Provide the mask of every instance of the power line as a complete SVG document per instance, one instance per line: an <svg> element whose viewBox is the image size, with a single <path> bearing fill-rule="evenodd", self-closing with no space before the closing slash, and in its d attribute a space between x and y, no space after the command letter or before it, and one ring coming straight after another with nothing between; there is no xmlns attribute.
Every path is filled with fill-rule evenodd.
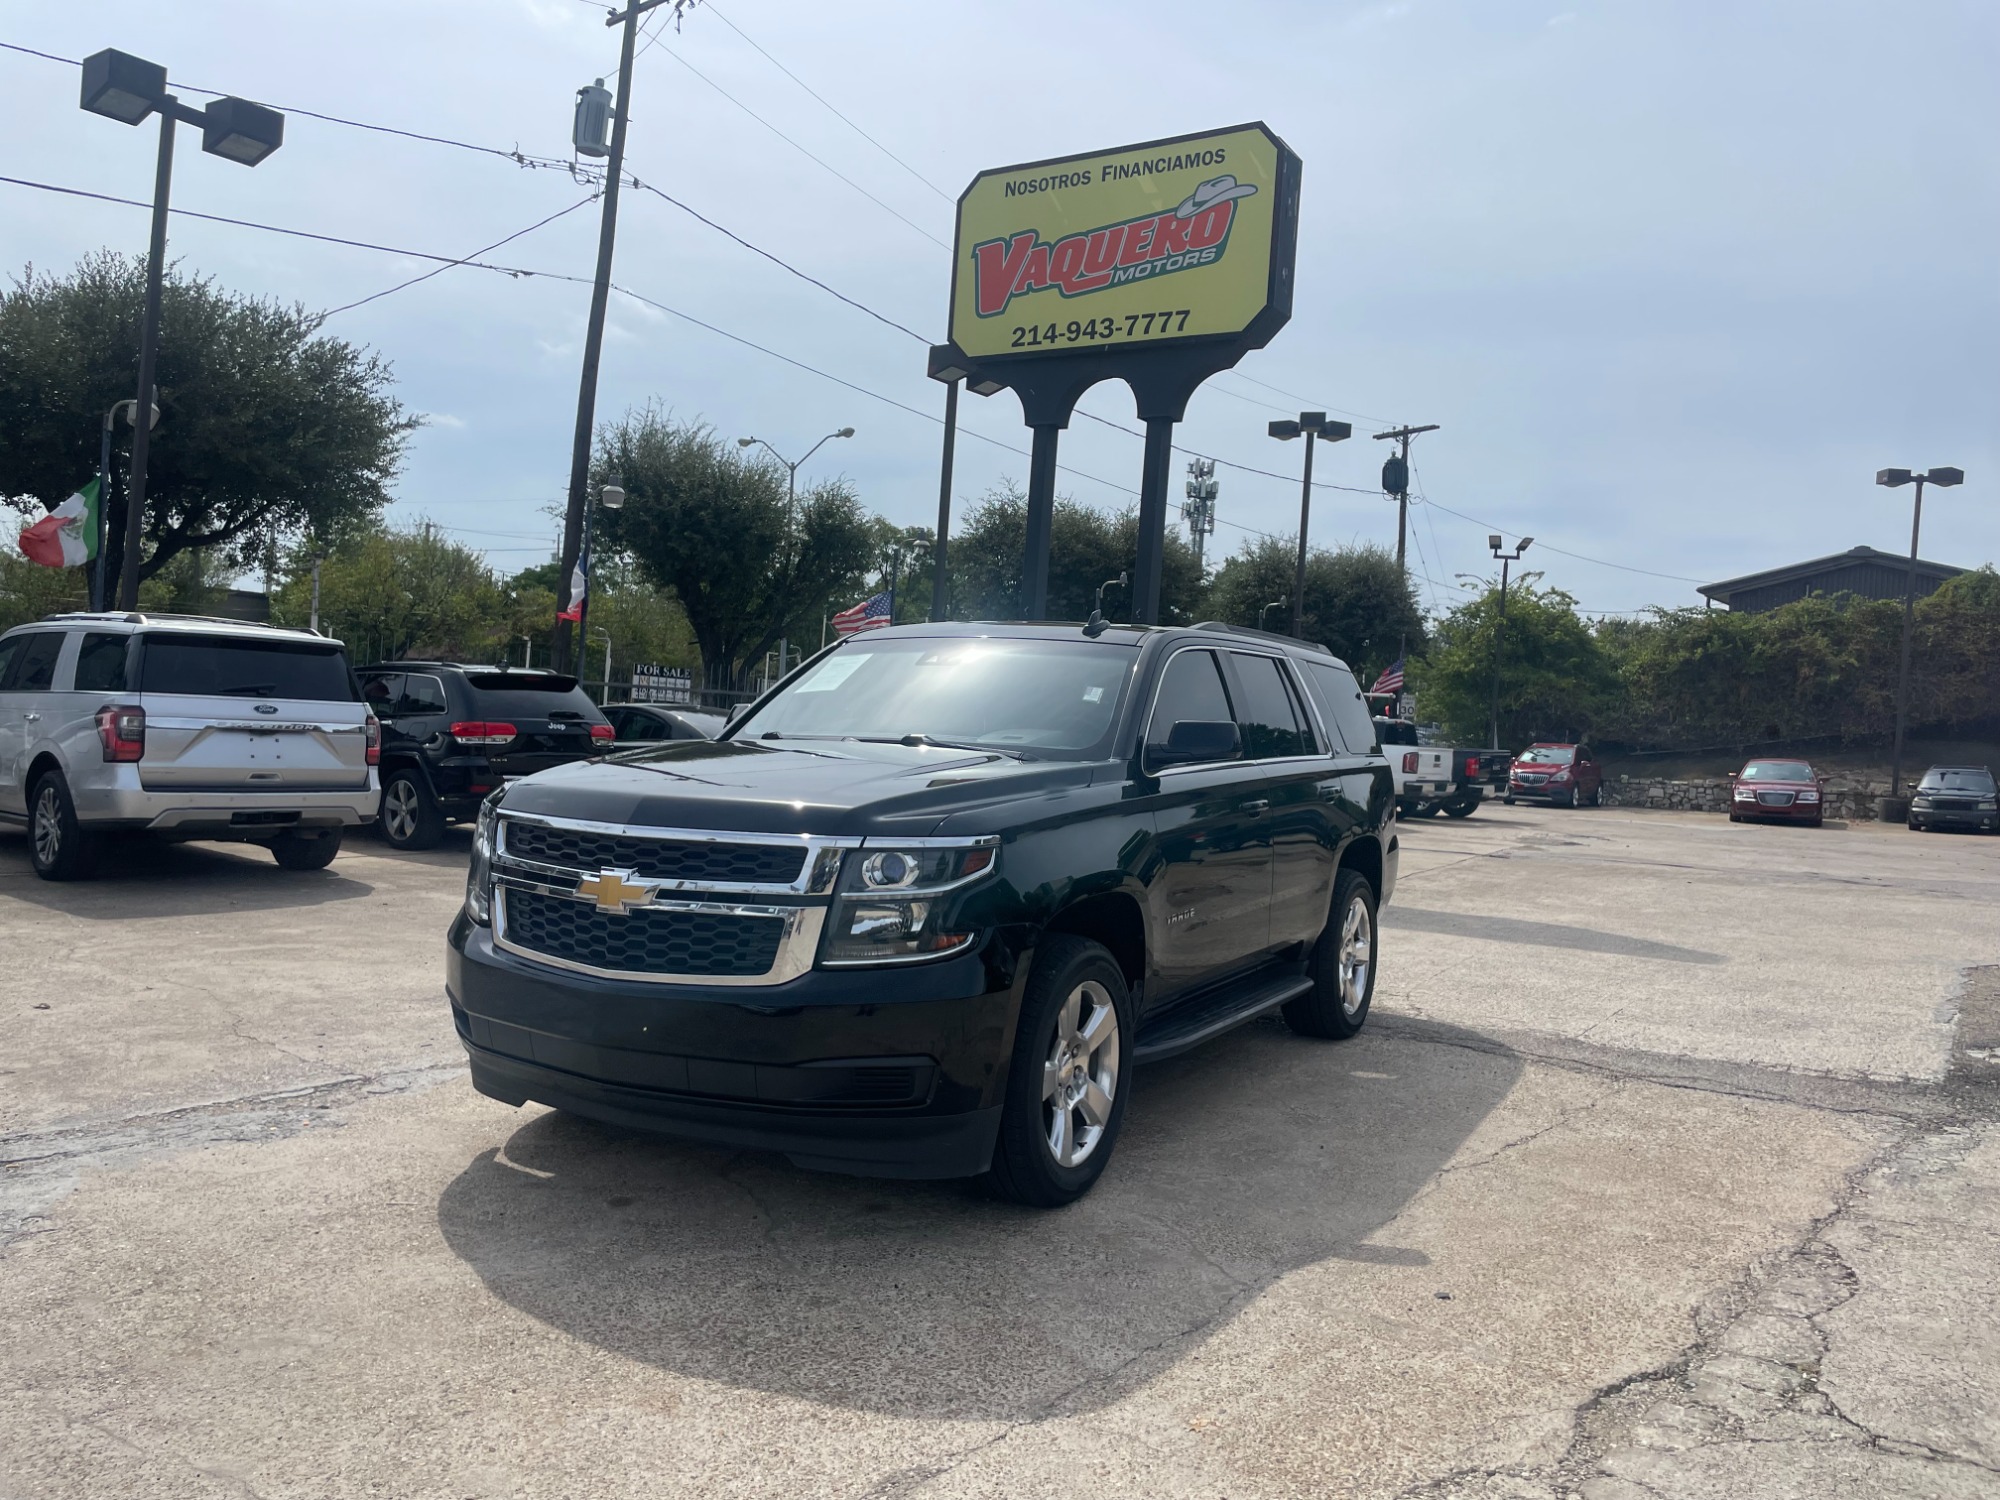
<svg viewBox="0 0 2000 1500"><path fill-rule="evenodd" d="M1226 372L1276 393L1287 395L1294 400L1306 402L1309 407L1315 407L1371 422L1392 423L1395 419L1338 408L1281 388L1243 373L1240 369Z"/></svg>
<svg viewBox="0 0 2000 1500"><path fill-rule="evenodd" d="M721 12L710 0L707 10L807 93L861 137L947 202L955 202L953 195L938 186L869 133L812 88Z"/></svg>
<svg viewBox="0 0 2000 1500"><path fill-rule="evenodd" d="M949 251L951 247L924 228L873 194L778 128L710 79L672 47L666 47L666 54L769 131L894 217L940 248Z"/></svg>
<svg viewBox="0 0 2000 1500"><path fill-rule="evenodd" d="M1538 539L1537 544L1541 549L1595 565L1667 580L1699 584L1705 580L1635 567L1567 550ZM1491 530L1508 530L1498 524L1467 515L1430 500L1419 492L1417 497L1422 503L1433 506L1447 514Z"/></svg>
<svg viewBox="0 0 2000 1500"><path fill-rule="evenodd" d="M473 263L475 257L487 254L595 201L594 194L474 252L457 262L438 266L432 270L365 297L332 309L321 315L322 321L333 316L387 296L441 274L455 266Z"/></svg>

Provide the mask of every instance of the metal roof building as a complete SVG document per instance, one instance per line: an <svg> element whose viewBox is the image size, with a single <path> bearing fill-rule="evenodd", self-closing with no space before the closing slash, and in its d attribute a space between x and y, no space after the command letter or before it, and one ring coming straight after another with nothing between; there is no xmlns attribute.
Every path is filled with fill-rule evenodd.
<svg viewBox="0 0 2000 1500"><path fill-rule="evenodd" d="M1850 593L1866 599L1901 600L1911 564L1907 557L1860 545L1842 553L1700 586L1697 591L1714 604L1745 613L1766 611L1814 594ZM1934 591L1943 583L1969 569L1919 559L1916 564L1915 593L1920 598Z"/></svg>

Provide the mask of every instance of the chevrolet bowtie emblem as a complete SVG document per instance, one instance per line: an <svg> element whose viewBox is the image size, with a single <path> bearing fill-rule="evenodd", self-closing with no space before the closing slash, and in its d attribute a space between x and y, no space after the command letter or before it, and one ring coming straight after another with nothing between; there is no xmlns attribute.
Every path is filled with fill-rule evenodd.
<svg viewBox="0 0 2000 1500"><path fill-rule="evenodd" d="M653 883L639 880L632 870L605 869L597 875L583 878L575 890L579 897L593 901L599 911L622 916L634 908L650 905L654 899L656 887Z"/></svg>

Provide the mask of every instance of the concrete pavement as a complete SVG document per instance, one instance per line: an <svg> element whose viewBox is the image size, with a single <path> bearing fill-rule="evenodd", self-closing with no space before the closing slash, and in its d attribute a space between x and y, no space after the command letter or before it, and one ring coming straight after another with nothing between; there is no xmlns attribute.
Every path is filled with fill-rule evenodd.
<svg viewBox="0 0 2000 1500"><path fill-rule="evenodd" d="M1017 1496L1740 1496L2000 1495L1999 1259L2000 929L2000 841L1911 836L1899 830L1746 828L1695 815L1493 808L1404 826L1404 884L1387 913L1376 1018L1357 1042L1326 1047L1261 1023L1140 1077L1113 1169L1085 1202L1055 1215L1011 1210L964 1186L815 1177L777 1160L684 1147L481 1099L465 1084L441 995L441 930L459 894L462 847L412 859L359 840L323 875L281 873L260 853L200 847L151 851L134 874L83 888L35 883L18 841L0 838L0 925L18 958L0 973L0 1387L0 1496Z"/></svg>

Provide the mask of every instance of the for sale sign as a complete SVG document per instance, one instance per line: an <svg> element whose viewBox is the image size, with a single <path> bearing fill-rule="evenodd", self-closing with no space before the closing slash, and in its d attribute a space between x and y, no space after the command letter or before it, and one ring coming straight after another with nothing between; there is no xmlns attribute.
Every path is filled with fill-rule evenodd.
<svg viewBox="0 0 2000 1500"><path fill-rule="evenodd" d="M1299 160L1263 124L1254 125L981 172L959 200L952 295L951 341L970 358L1129 348L1245 334L1271 309L1281 323L1290 310Z"/></svg>

